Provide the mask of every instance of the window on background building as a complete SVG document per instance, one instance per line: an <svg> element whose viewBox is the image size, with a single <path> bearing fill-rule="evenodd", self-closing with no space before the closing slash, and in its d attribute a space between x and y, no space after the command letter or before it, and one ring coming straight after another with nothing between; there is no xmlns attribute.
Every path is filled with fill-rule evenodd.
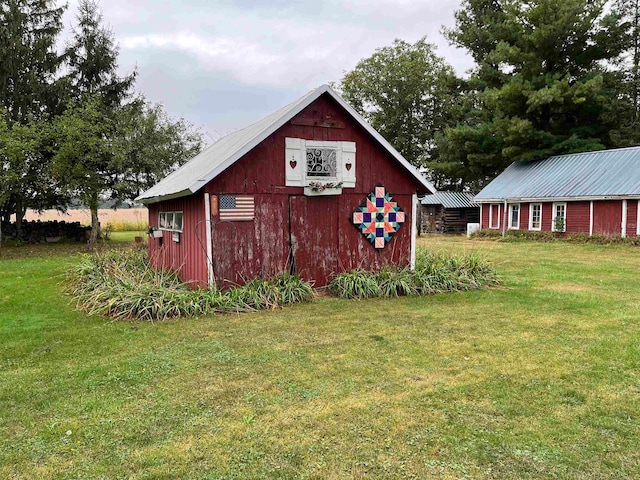
<svg viewBox="0 0 640 480"><path fill-rule="evenodd" d="M158 223L160 231L161 230L173 231L182 232L183 228L183 212L159 212L159 221Z"/></svg>
<svg viewBox="0 0 640 480"><path fill-rule="evenodd" d="M500 204L491 204L489 212L489 228L496 229L500 227Z"/></svg>
<svg viewBox="0 0 640 480"><path fill-rule="evenodd" d="M510 204L509 207L509 229L519 229L520 219L520 204Z"/></svg>
<svg viewBox="0 0 640 480"><path fill-rule="evenodd" d="M566 203L553 203L552 230L558 232L566 232Z"/></svg>
<svg viewBox="0 0 640 480"><path fill-rule="evenodd" d="M530 204L529 230L541 230L542 210L542 204Z"/></svg>

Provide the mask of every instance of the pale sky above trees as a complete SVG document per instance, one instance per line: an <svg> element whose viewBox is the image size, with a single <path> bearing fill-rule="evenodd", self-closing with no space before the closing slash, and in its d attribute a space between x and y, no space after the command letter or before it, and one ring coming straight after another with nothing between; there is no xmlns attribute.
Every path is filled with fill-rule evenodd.
<svg viewBox="0 0 640 480"><path fill-rule="evenodd" d="M172 116L180 116L203 128L209 143L225 134L254 122L323 83L340 80L344 72L352 70L360 59L370 56L376 48L390 45L396 37L412 43L426 35L428 41L438 46L437 54L445 57L460 75L473 65L465 51L451 47L440 33L442 25L453 26L453 12L459 5L458 0L350 0L338 1L182 0L101 0L105 24L111 27L120 46L120 71L123 76L137 66L138 74L137 88L152 102L161 102ZM64 23L68 30L76 14L77 0L70 0Z"/></svg>

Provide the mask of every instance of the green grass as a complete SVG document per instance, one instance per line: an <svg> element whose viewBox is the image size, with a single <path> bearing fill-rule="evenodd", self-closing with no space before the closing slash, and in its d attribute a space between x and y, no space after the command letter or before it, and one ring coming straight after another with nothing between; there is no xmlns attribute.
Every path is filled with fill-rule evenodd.
<svg viewBox="0 0 640 480"><path fill-rule="evenodd" d="M478 252L495 263L504 281L504 287L435 296L352 301L329 298L276 311L165 322L159 324L116 322L75 312L61 293L61 274L77 260L66 252L42 249L50 256L33 255L0 261L0 478L202 478L478 478L482 479L553 478L636 478L640 477L640 331L640 250L634 247L468 241L461 238L426 237L419 244L448 252Z"/></svg>

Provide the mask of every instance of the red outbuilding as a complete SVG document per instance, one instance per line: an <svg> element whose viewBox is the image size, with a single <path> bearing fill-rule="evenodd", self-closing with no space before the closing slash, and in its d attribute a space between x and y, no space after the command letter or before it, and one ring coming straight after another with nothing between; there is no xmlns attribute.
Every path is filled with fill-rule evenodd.
<svg viewBox="0 0 640 480"><path fill-rule="evenodd" d="M359 267L377 269L387 264L410 265L415 258L415 246L417 195L433 193L435 188L348 104L328 86L323 86L253 125L224 137L136 199L149 207L149 254L154 267L177 269L183 280L199 286L241 284L254 277L267 277L280 272L294 272L318 286L326 285L334 274Z"/></svg>
<svg viewBox="0 0 640 480"><path fill-rule="evenodd" d="M562 233L615 236L640 236L640 146L625 148L556 156L538 161L513 163L477 195L474 200L481 205L481 228L502 230L551 231Z"/></svg>

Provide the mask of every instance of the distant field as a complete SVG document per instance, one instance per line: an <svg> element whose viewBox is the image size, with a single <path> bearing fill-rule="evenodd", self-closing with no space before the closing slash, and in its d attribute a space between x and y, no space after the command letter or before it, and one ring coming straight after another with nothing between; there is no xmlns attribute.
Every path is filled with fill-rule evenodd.
<svg viewBox="0 0 640 480"><path fill-rule="evenodd" d="M148 224L148 210L145 208L132 208L128 209L99 209L99 218L102 225L105 226L109 223L115 225L130 224L134 224L138 227L146 228ZM46 210L39 214L38 212L32 210L28 210L25 217L26 221L34 221L38 220L45 221L54 221L79 222L84 225L90 225L91 221L91 217L89 209L71 209L64 213L54 210Z"/></svg>

